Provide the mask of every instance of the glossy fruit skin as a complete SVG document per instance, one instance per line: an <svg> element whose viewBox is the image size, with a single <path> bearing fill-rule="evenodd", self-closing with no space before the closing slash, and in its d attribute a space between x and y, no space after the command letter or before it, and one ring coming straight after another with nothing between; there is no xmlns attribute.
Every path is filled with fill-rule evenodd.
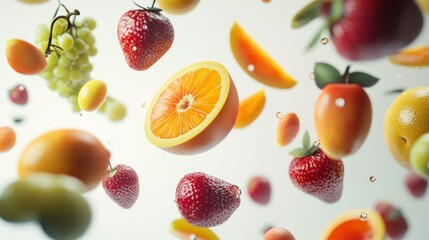
<svg viewBox="0 0 429 240"><path fill-rule="evenodd" d="M89 227L92 217L91 208L87 201L82 197L81 192L85 187L81 182L73 178L62 175L58 175L38 173L32 175L27 178L15 181L6 187L0 196L0 217L9 222L16 223L21 223L31 221L37 221L48 236L54 239L76 239L83 235Z"/></svg>
<svg viewBox="0 0 429 240"><path fill-rule="evenodd" d="M14 130L12 128L8 127L0 127L0 152L6 152L13 148L15 146L16 140L16 134Z"/></svg>
<svg viewBox="0 0 429 240"><path fill-rule="evenodd" d="M331 38L339 54L348 60L363 61L378 59L389 55L409 45L420 33L423 26L423 16L421 11L414 0L344 0L343 5L342 18L330 26L330 30Z"/></svg>
<svg viewBox="0 0 429 240"><path fill-rule="evenodd" d="M176 188L176 201L179 211L184 219L193 225L201 227L213 227L221 224L228 220L233 213L240 205L240 195L241 191L238 187L218 178L199 172L194 172L186 175L180 180Z"/></svg>
<svg viewBox="0 0 429 240"><path fill-rule="evenodd" d="M251 124L254 120L256 120L264 108L266 101L265 92L263 89L240 101L239 106L237 117L234 126L234 128L242 128L246 127Z"/></svg>
<svg viewBox="0 0 429 240"><path fill-rule="evenodd" d="M320 144L324 151L329 157L339 159L350 155L356 152L362 145L366 138L370 128L372 117L372 109L370 99L362 87L356 84L327 84L323 89L317 100L315 107L315 125Z"/></svg>
<svg viewBox="0 0 429 240"><path fill-rule="evenodd" d="M173 221L170 225L170 232L181 239L184 240L192 239L191 236L195 236L197 240L219 240L219 239L215 233L208 228L201 227L195 226L189 223L185 220L185 219L181 218Z"/></svg>
<svg viewBox="0 0 429 240"><path fill-rule="evenodd" d="M106 175L102 181L102 186L105 191L110 198L116 203L123 208L128 209L132 207L138 198L139 194L139 181L138 176L135 170L131 166L120 164L110 170L108 170Z"/></svg>
<svg viewBox="0 0 429 240"><path fill-rule="evenodd" d="M174 29L169 19L162 15L160 11L152 11L145 9L136 9L134 10L129 10L122 15L117 26L117 36L126 61L130 68L141 71L149 68L156 62L168 51L172 44L174 39Z"/></svg>
<svg viewBox="0 0 429 240"><path fill-rule="evenodd" d="M411 148L410 153L410 162L412 170L416 173L422 175L420 176L429 177L429 132L420 136L415 142Z"/></svg>
<svg viewBox="0 0 429 240"><path fill-rule="evenodd" d="M109 164L110 153L95 136L85 131L73 129L61 129L48 132L41 135L28 144L23 151L19 159L18 166L18 174L22 179L33 173L40 172L44 172L56 174L63 174L77 178L86 184L88 191L94 188L100 183L104 176Z"/></svg>
<svg viewBox="0 0 429 240"><path fill-rule="evenodd" d="M78 98L78 103L80 107L82 110L90 112L98 109L103 103L106 98L107 94L107 86L105 82L100 80L91 80L89 81L83 85L79 91Z"/></svg>
<svg viewBox="0 0 429 240"><path fill-rule="evenodd" d="M300 122L298 116L294 113L288 113L283 116L280 119L277 126L276 139L277 145L281 147L285 146L289 144L294 140L297 135L299 131L300 126Z"/></svg>
<svg viewBox="0 0 429 240"><path fill-rule="evenodd" d="M17 39L9 39L6 44L6 57L9 64L15 71L22 74L31 75L37 74L44 70L47 66L47 62L46 62L44 54L36 47L30 43L23 40Z"/></svg>
<svg viewBox="0 0 429 240"><path fill-rule="evenodd" d="M18 105L26 105L28 101L28 94L27 90L24 85L20 84L18 85L17 85L13 88L9 90L9 98L11 101L12 102Z"/></svg>
<svg viewBox="0 0 429 240"><path fill-rule="evenodd" d="M264 236L263 240L295 240L295 238L291 232L283 228L278 227L274 227L270 229L264 234Z"/></svg>
<svg viewBox="0 0 429 240"><path fill-rule="evenodd" d="M262 176L255 176L250 179L250 180L248 184L248 193L251 199L255 202L259 204L263 205L267 204L270 200L271 196L271 187L270 183L268 179Z"/></svg>
<svg viewBox="0 0 429 240"><path fill-rule="evenodd" d="M320 148L312 155L293 159L290 164L289 169L289 175L292 182L298 189L315 197L327 203L333 203L339 200L342 194L343 185L344 167L342 160L333 159L329 158Z"/></svg>
<svg viewBox="0 0 429 240"><path fill-rule="evenodd" d="M172 14L180 15L188 13L196 7L200 1L201 0L159 0L155 3L158 4L161 9L166 12Z"/></svg>
<svg viewBox="0 0 429 240"><path fill-rule="evenodd" d="M423 177L415 173L411 172L408 172L405 178L405 185L407 189L412 196L416 198L420 198L423 197L426 191L428 183L426 177Z"/></svg>
<svg viewBox="0 0 429 240"><path fill-rule="evenodd" d="M429 86L423 86L419 87L414 87L406 90L396 97L387 110L385 115L384 126L384 135L385 143L393 158L402 166L407 169L412 171L410 160L410 152L412 147L418 138L429 131L429 104Z"/></svg>
<svg viewBox="0 0 429 240"><path fill-rule="evenodd" d="M408 229L408 223L406 219L403 215L399 208L388 202L384 201L379 201L381 202L377 202L374 208L382 217L385 224L386 230L387 235L392 239L399 240L403 238L406 233Z"/></svg>

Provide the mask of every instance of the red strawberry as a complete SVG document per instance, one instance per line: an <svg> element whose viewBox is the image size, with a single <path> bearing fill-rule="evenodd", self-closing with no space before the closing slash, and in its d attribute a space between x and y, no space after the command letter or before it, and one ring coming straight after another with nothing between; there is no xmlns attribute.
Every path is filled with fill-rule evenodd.
<svg viewBox="0 0 429 240"><path fill-rule="evenodd" d="M186 174L179 182L176 189L176 202L179 210L184 219L193 225L203 227L212 227L224 223L240 205L240 198L241 190L235 185L233 185L221 179L199 172Z"/></svg>
<svg viewBox="0 0 429 240"><path fill-rule="evenodd" d="M381 201L377 203L376 203L375 207L374 207L377 212L379 212L382 217L385 224L386 228L387 235L391 238L395 240L398 240L402 238L405 234L407 232L408 226L407 222L402 213L399 209L392 204L387 202Z"/></svg>
<svg viewBox="0 0 429 240"><path fill-rule="evenodd" d="M120 164L113 168L107 171L107 175L102 179L102 185L105 191L110 198L120 206L127 209L132 207L136 201L138 197L139 193L139 184L138 177L134 169L129 166L122 164Z"/></svg>
<svg viewBox="0 0 429 240"><path fill-rule="evenodd" d="M127 63L133 70L145 70L152 66L156 62L168 51L172 44L174 37L174 30L172 25L168 18L161 14L161 9L152 7L148 8L139 7L140 9L129 10L121 16L117 28L117 35Z"/></svg>
<svg viewBox="0 0 429 240"><path fill-rule="evenodd" d="M411 194L413 196L417 198L419 198L423 196L425 194L427 186L427 179L415 173L411 172L408 172L405 178L405 184L408 190Z"/></svg>
<svg viewBox="0 0 429 240"><path fill-rule="evenodd" d="M310 147L310 138L307 131L304 136L303 144L303 148L299 148L292 151L290 154L295 157L290 164L289 171L290 178L295 186L299 189L320 199L328 203L336 202L342 196L343 182L344 168L342 160L330 159L316 144Z"/></svg>

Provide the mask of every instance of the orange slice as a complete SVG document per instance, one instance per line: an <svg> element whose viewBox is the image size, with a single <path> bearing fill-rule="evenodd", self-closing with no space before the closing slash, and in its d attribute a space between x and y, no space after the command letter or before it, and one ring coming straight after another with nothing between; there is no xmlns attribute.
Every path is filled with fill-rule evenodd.
<svg viewBox="0 0 429 240"><path fill-rule="evenodd" d="M243 100L241 101L240 101L238 113L236 121L234 125L234 128L243 128L247 126L251 123L259 116L263 109L265 105L266 100L265 95L265 91L262 89Z"/></svg>
<svg viewBox="0 0 429 240"><path fill-rule="evenodd" d="M230 44L233 55L240 66L246 73L256 80L262 83L272 87L285 89L293 87L297 82L286 72L282 68L265 50L261 48L249 34L235 21L230 31Z"/></svg>
<svg viewBox="0 0 429 240"><path fill-rule="evenodd" d="M333 220L325 230L323 235L322 240L346 240L344 239L353 240L384 240L386 233L385 227L382 216L377 212L371 209L358 209L354 210L351 210L340 215Z"/></svg>
<svg viewBox="0 0 429 240"><path fill-rule="evenodd" d="M222 141L228 134L231 130L235 122L237 116L239 103L237 91L233 82L226 68L219 63L210 61L205 61L194 64L183 69L175 74L162 86L153 99L148 109L145 124L145 132L148 139L154 145L172 153L181 154L194 154L203 152L210 149Z"/></svg>
<svg viewBox="0 0 429 240"><path fill-rule="evenodd" d="M190 237L196 237L196 239L200 240L219 240L219 238L208 228L201 227L195 226L187 222L186 220L182 219L178 219L174 221L173 221L170 226L170 232L176 236L183 240L188 240L195 239Z"/></svg>
<svg viewBox="0 0 429 240"><path fill-rule="evenodd" d="M429 46L421 46L417 47L414 47L408 48L401 50L390 56L388 57L389 61L395 64L406 66L418 67L423 66L428 66L429 64Z"/></svg>

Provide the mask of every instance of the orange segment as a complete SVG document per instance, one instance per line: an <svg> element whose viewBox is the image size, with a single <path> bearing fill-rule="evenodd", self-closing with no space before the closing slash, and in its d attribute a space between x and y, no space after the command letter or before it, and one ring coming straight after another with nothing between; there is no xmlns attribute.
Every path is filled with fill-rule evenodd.
<svg viewBox="0 0 429 240"><path fill-rule="evenodd" d="M408 48L401 50L394 54L388 57L389 61L395 64L406 66L418 67L423 66L428 66L429 64L429 46L421 46L417 47Z"/></svg>
<svg viewBox="0 0 429 240"><path fill-rule="evenodd" d="M265 91L262 89L248 97L240 102L239 107L238 113L236 121L234 125L234 128L243 128L247 126L251 123L259 116L263 109L265 105L266 99L265 95Z"/></svg>
<svg viewBox="0 0 429 240"><path fill-rule="evenodd" d="M384 240L386 233L385 226L381 215L377 212L371 209L359 209L355 210L351 210L340 215L333 220L326 229L323 234L322 240L345 240L343 239L352 240Z"/></svg>
<svg viewBox="0 0 429 240"><path fill-rule="evenodd" d="M230 44L233 55L240 66L246 73L256 80L271 87L280 88L292 88L297 82L286 72L282 68L265 50L261 48L249 34L235 21L230 31Z"/></svg>
<svg viewBox="0 0 429 240"><path fill-rule="evenodd" d="M234 84L226 68L217 62L207 61L194 64L183 69L172 76L161 88L155 96L151 104L148 109L145 125L146 136L151 143L165 150L179 154L193 154L202 152L208 150L218 144L228 135L234 124L237 116L238 108L238 95Z"/></svg>
<svg viewBox="0 0 429 240"><path fill-rule="evenodd" d="M206 228L195 226L187 222L186 220L182 219L178 219L174 221L173 221L170 226L170 232L176 236L183 240L187 240L194 239L196 238L190 238L193 236L197 238L195 239L202 240L219 240L219 238L208 228Z"/></svg>

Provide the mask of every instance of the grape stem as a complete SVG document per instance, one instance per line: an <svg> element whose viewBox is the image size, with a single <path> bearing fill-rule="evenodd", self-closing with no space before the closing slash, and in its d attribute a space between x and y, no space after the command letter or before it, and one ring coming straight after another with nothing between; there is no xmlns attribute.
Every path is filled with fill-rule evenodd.
<svg viewBox="0 0 429 240"><path fill-rule="evenodd" d="M65 19L67 22L67 27L65 31L68 31L73 25L71 21L70 20L71 17L74 16L80 15L80 12L77 10L76 9L71 12L68 10L66 6L59 1L58 0L59 5L55 13L55 17L52 22L50 27L50 31L47 48L46 47L45 53L45 57L52 53L52 49L50 48L53 47L55 52L56 50L56 48L62 49L58 46L56 46L52 44L53 27L54 27L56 21L57 21L60 19ZM57 14L60 7L63 7L65 10L67 14L65 15L56 16Z"/></svg>

